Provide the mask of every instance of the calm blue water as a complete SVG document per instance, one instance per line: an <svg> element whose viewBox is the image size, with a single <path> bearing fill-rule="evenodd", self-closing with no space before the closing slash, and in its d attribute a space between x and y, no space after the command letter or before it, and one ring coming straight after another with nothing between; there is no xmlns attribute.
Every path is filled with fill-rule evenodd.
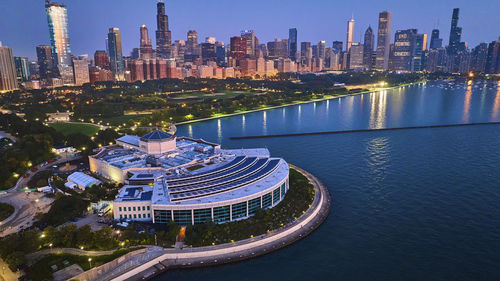
<svg viewBox="0 0 500 281"><path fill-rule="evenodd" d="M178 134L191 136L221 143L225 148L256 147L267 147L272 153L315 174L328 186L333 198L332 212L322 227L305 239L289 247L262 257L238 263L210 268L170 271L156 280L213 280L472 280L500 280L500 125L395 131L232 141L227 138L234 136L353 129L500 121L500 91L494 85L445 89L438 83L428 83L424 86L412 86L399 90L393 90L255 113L179 127Z"/></svg>

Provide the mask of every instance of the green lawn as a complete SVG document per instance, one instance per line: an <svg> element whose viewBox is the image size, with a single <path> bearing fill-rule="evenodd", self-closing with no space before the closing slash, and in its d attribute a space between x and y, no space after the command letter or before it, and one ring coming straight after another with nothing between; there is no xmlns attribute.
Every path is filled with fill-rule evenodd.
<svg viewBox="0 0 500 281"><path fill-rule="evenodd" d="M96 120L100 120L103 122L102 125L107 125L108 122L111 125L121 125L124 123L128 122L129 120L138 121L142 118L151 114L134 114L132 115L125 115L112 117L106 118L96 118Z"/></svg>
<svg viewBox="0 0 500 281"><path fill-rule="evenodd" d="M75 133L81 133L89 136L93 136L94 135L100 130L98 126L94 125L79 123L70 123L59 122L55 123L52 123L48 125L65 135L69 135Z"/></svg>
<svg viewBox="0 0 500 281"><path fill-rule="evenodd" d="M14 207L8 204L4 203L0 203L0 221L2 221L9 217L14 211Z"/></svg>

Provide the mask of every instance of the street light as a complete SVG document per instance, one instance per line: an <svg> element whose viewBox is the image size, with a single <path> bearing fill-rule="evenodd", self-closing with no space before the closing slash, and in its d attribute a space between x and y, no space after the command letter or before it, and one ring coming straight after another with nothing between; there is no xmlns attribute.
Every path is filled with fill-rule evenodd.
<svg viewBox="0 0 500 281"><path fill-rule="evenodd" d="M92 258L90 258L88 259L90 268L92 268L92 265L91 264Z"/></svg>

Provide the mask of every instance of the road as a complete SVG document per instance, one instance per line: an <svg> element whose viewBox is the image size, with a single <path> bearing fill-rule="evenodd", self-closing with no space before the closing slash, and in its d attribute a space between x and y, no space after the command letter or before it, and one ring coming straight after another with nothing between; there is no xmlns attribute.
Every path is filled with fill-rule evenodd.
<svg viewBox="0 0 500 281"><path fill-rule="evenodd" d="M0 223L0 237L6 236L31 226L33 223L35 214L40 212L45 213L50 209L50 205L54 199L44 197L44 193L32 192L30 193L22 192L27 186L29 182L35 173L27 172L29 176L26 178L21 178L14 187L8 190L7 193L0 196L0 202L12 205L15 209L13 214L8 218ZM40 165L36 166L39 172L52 168L52 166L75 160L79 158L80 157L66 158L62 158L52 163L47 164L41 167Z"/></svg>

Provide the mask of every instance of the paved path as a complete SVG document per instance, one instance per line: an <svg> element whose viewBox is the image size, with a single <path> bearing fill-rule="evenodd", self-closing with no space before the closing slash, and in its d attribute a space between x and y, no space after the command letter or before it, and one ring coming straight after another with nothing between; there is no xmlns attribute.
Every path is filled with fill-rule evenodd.
<svg viewBox="0 0 500 281"><path fill-rule="evenodd" d="M48 163L41 167L37 165L38 170L34 174L29 170L25 173L29 175L27 178L21 177L18 181L15 186L8 190L7 193L0 196L0 202L6 203L14 206L14 213L6 219L0 223L0 237L3 237L18 231L21 230L20 227L26 228L32 225L35 214L39 212L46 212L50 209L50 205L54 199L42 198L44 194L36 192L26 193L21 192L36 173L52 168L52 166L61 164L69 161L73 161L80 158L80 156L69 158L61 158L52 163Z"/></svg>
<svg viewBox="0 0 500 281"><path fill-rule="evenodd" d="M315 187L315 197L311 206L302 216L295 221L278 229L274 230L267 234L237 242L205 247L177 249L165 249L164 254L131 270L116 278L112 281L125 280L141 280L151 278L168 269L175 268L200 267L233 262L247 259L259 256L277 250L305 237L321 225L329 214L331 201L330 195L326 187L316 178L307 172L292 165L292 168L296 169L305 175Z"/></svg>
<svg viewBox="0 0 500 281"><path fill-rule="evenodd" d="M32 264L34 263L41 258L46 255L53 254L61 254L61 253L74 255L93 256L112 255L116 250L117 249L105 251L88 251L80 249L74 248L54 248L52 249L45 249L32 253L28 254L26 257L28 264Z"/></svg>

